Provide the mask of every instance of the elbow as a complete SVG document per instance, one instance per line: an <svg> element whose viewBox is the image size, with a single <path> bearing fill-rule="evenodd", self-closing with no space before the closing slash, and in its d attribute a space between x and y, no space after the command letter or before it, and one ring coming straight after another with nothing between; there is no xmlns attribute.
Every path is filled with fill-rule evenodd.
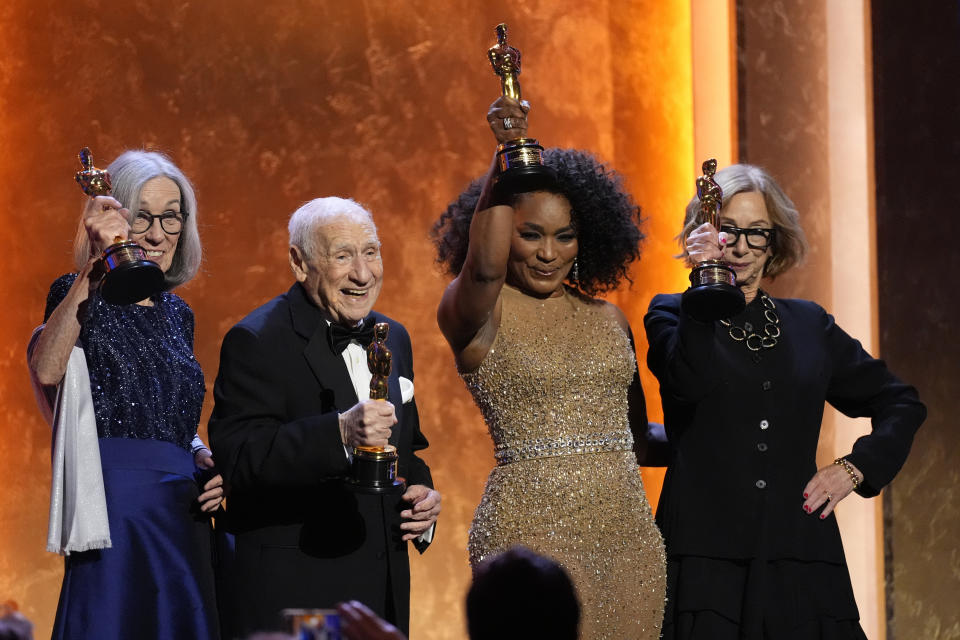
<svg viewBox="0 0 960 640"><path fill-rule="evenodd" d="M55 367L44 366L40 363L31 360L29 363L29 369L34 380L40 385L44 387L54 387L60 384L65 374L65 370L55 368Z"/></svg>
<svg viewBox="0 0 960 640"><path fill-rule="evenodd" d="M59 376L51 375L44 376L39 374L35 376L37 381L42 387L55 387L59 385L63 378L62 374L58 377Z"/></svg>
<svg viewBox="0 0 960 640"><path fill-rule="evenodd" d="M506 277L506 264L501 267L495 267L491 265L470 268L467 276L473 284L485 285L504 281Z"/></svg>

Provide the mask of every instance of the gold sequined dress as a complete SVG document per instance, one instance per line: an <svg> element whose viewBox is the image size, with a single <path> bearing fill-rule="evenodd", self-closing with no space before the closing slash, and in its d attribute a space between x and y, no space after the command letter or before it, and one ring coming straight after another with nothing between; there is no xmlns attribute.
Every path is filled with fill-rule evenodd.
<svg viewBox="0 0 960 640"><path fill-rule="evenodd" d="M636 367L630 340L604 304L569 293L542 301L505 286L501 295L501 322L494 344L479 368L463 377L485 419L494 442L497 466L492 470L471 527L468 548L473 567L485 558L519 544L559 561L571 575L581 602L581 638L631 639L659 637L665 594L665 558L662 538L653 520L636 463L627 416L627 393Z"/></svg>

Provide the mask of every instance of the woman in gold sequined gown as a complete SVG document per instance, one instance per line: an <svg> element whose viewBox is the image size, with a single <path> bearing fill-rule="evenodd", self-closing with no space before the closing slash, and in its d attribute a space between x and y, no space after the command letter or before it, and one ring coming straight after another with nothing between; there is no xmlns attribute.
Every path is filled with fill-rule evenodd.
<svg viewBox="0 0 960 640"><path fill-rule="evenodd" d="M455 277L445 293L438 311L438 323L454 353L458 368L486 421L495 446L496 467L492 470L470 531L469 552L471 564L520 544L560 562L572 576L581 602L582 638L659 638L664 604L665 560L662 539L654 523L637 467L648 456L646 414L629 325L619 308L590 296L615 288L627 275L628 265L639 257L638 209L620 187L619 180L585 152L548 149L544 159L559 175L556 188L495 199L492 195L493 166L485 179L474 182L438 221L433 231L440 260ZM525 109L510 98L500 97L491 107L487 118L499 141L525 134ZM504 130L504 117L523 126Z"/></svg>

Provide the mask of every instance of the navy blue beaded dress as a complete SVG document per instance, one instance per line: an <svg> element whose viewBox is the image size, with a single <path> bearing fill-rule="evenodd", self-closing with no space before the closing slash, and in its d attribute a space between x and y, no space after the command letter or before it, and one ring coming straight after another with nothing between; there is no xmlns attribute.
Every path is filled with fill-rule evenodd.
<svg viewBox="0 0 960 640"><path fill-rule="evenodd" d="M198 512L199 486L191 445L199 420L205 388L202 371L193 354L193 312L177 295L162 293L153 298L153 306L107 304L94 292L85 308L80 337L87 363L98 434L112 548L73 553L65 558L65 571L53 634L53 639L206 639L219 637L215 604L209 519ZM64 298L76 275L65 275L53 283L47 300L46 319Z"/></svg>

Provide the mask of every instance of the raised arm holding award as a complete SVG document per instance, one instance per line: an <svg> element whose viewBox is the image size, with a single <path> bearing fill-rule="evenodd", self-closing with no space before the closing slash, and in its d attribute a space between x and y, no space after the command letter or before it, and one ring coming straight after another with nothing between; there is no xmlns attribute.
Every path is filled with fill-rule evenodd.
<svg viewBox="0 0 960 640"><path fill-rule="evenodd" d="M517 155L540 159L540 147L525 136L528 106L518 100L519 55L507 45L504 27L490 57L501 74L503 94L495 99L485 114L492 133L500 146L488 172L455 197L432 229L440 260L454 279L445 290L437 314L438 324L451 348L457 369L483 416L492 439L495 460L469 532L468 549L473 568L518 544L554 558L569 574L581 599L580 639L623 638L654 640L659 637L664 601L665 577L662 541L645 496L637 465L648 461L646 412L629 327L623 312L598 297L626 280L631 263L640 256L639 209L609 166L582 150L549 148L541 154L546 166L535 163L514 167L508 151L515 146L528 151ZM535 616L514 629L521 637L567 638L558 627L577 629L576 607L559 606L548 621ZM535 186L518 180L499 193L514 171L535 183L546 174L548 168L556 176Z"/></svg>
<svg viewBox="0 0 960 640"><path fill-rule="evenodd" d="M117 235L113 244L104 250L101 261L104 274L100 286L100 291L104 300L113 304L131 304L145 299L165 289L164 271L154 262L147 259L144 249L135 241ZM107 171L96 168L93 164L93 157L89 148L83 147L78 156L83 169L77 172L75 178L83 192L92 198L105 195L111 195L112 188L110 175Z"/></svg>
<svg viewBox="0 0 960 640"><path fill-rule="evenodd" d="M494 187L495 194L502 197L507 194L534 191L549 187L557 181L555 171L543 164L543 148L536 139L520 135L500 143L497 148L497 161L498 173ZM488 50L488 57L495 74L500 77L502 95L512 99L528 108L527 104L522 98L520 84L518 79L521 69L521 55L519 50L507 44L507 25L501 22L496 28L498 42ZM525 124L507 116L501 120L505 130L525 130Z"/></svg>
<svg viewBox="0 0 960 640"><path fill-rule="evenodd" d="M682 296L682 306L685 312L700 321L712 321L737 315L745 306L745 297L736 284L736 277L732 268L721 260L703 260L694 266L689 276L691 285ZM697 179L696 184L700 208L697 218L700 224L709 222L716 229L720 229L720 210L722 206L723 192L713 177L716 171L717 163L716 159L707 159L702 166L704 174Z"/></svg>

